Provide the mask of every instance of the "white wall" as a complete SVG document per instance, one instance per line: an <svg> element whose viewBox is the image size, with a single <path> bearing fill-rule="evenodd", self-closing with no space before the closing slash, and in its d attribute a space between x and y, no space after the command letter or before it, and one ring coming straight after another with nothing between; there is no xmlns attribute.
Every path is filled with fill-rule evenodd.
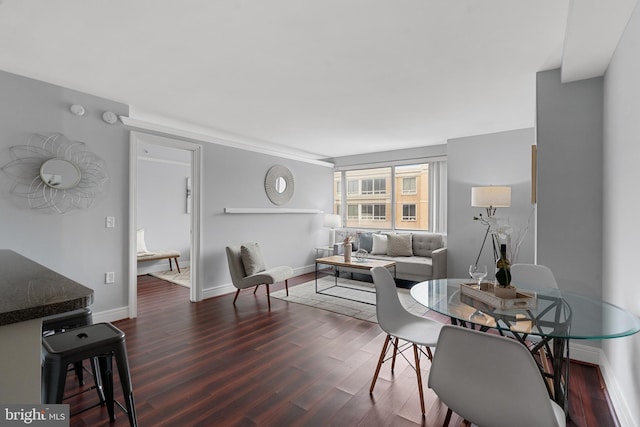
<svg viewBox="0 0 640 427"><path fill-rule="evenodd" d="M331 213L333 197L333 168L280 158L215 144L204 144L203 210L202 241L202 258L205 294L214 294L219 287L231 284L224 246L254 241L259 243L267 266L289 265L299 273L311 271L315 257L315 247L326 244L327 230L322 227L322 214L289 213L285 214L224 214L224 208L275 208L264 191L264 178L270 167L279 164L290 169L294 178L295 190L291 201L280 207L306 209L317 209Z"/></svg>
<svg viewBox="0 0 640 427"><path fill-rule="evenodd" d="M0 225L1 247L14 250L93 289L95 294L92 310L106 320L117 320L127 313L128 300L129 190L129 133L121 124L109 125L101 120L102 111L110 110L119 115L128 115L128 106L57 86L0 71L0 165L9 162L9 146L26 143L30 134L61 132L70 138L86 142L89 148L106 161L111 180L105 196L89 209L64 215L49 215L16 206L9 195L10 182L0 174ZM231 285L224 248L228 244L256 241L261 244L267 265L289 265L299 272L312 270L316 246L326 243L327 231L322 229L322 214L224 214L224 207L274 207L263 190L266 171L275 164L285 165L292 171L296 188L293 199L283 207L331 210L333 173L332 168L267 155L209 143L203 143L202 221L201 234L201 264L205 296L228 290ZM69 105L79 103L85 106L88 115L80 118L69 112ZM105 229L105 216L116 216L116 229ZM103 284L106 271L115 271L116 284Z"/></svg>
<svg viewBox="0 0 640 427"><path fill-rule="evenodd" d="M105 160L110 178L105 194L88 209L71 212L65 215L49 214L21 207L9 193L10 182L4 174L0 174L0 246L20 253L94 290L94 312L125 306L127 302L128 242L128 152L129 142L128 133L120 124L110 125L102 121L101 114L108 109L119 115L128 115L128 106L61 87L0 71L0 164L4 165L9 159L9 146L26 144L31 133L62 133L70 139L85 142L88 149ZM76 103L81 104L86 108L86 116L80 117L69 112L69 106ZM115 284L104 285L104 274L107 270L115 272ZM116 228L105 229L105 216L116 216Z"/></svg>
<svg viewBox="0 0 640 427"><path fill-rule="evenodd" d="M604 87L604 203L603 298L640 316L640 287L638 279L638 243L640 239L640 229L638 217L640 210L640 199L638 185L640 181L640 119L640 11L637 7L620 42L605 76ZM640 333L630 337L603 341L603 348L606 358L605 368L609 368L611 374L608 378L615 387L610 387L609 392L627 411L618 411L623 425L640 426Z"/></svg>
<svg viewBox="0 0 640 427"><path fill-rule="evenodd" d="M470 264L474 263L483 241L486 228L472 218L485 210L481 208L472 208L471 203L471 188L475 186L502 185L512 186L512 200L511 207L498 209L496 217L507 218L514 229L525 229L531 217L528 233L522 246L518 262L529 263L533 262L535 226L532 215L534 207L531 203L531 147L534 143L534 129L523 129L511 131L448 140L447 148L448 170L448 234L447 238L448 256L448 277L468 277L468 269ZM489 277L493 277L495 261L493 257L491 244L489 239L483 251L480 263L488 265L490 273Z"/></svg>
<svg viewBox="0 0 640 427"><path fill-rule="evenodd" d="M138 145L138 167L137 228L145 229L145 239L147 247L150 251L177 250L181 253L179 260L181 266L188 266L190 258L190 214L186 212L186 185L187 179L191 174L191 156L189 151L141 142ZM138 262L138 275L169 269L169 264L167 260ZM149 136L138 136L142 141Z"/></svg>
<svg viewBox="0 0 640 427"><path fill-rule="evenodd" d="M539 263L547 266L553 271L560 288L596 298L601 297L602 271L602 122L603 78L594 78L565 84L561 83L559 69L537 73L537 121L538 183L538 240L537 255Z"/></svg>

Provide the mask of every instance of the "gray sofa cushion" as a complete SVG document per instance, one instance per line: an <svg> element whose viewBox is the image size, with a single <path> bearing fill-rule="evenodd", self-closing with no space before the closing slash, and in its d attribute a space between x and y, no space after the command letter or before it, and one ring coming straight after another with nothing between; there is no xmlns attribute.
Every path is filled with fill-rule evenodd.
<svg viewBox="0 0 640 427"><path fill-rule="evenodd" d="M418 256L427 257L431 257L433 251L440 248L444 247L443 239L441 235L434 234L420 233L412 233L412 241L413 255Z"/></svg>
<svg viewBox="0 0 640 427"><path fill-rule="evenodd" d="M372 232L359 232L357 242L358 240L358 247L365 250L369 253L371 253L372 252L373 242Z"/></svg>
<svg viewBox="0 0 640 427"><path fill-rule="evenodd" d="M405 234L389 234L387 241L387 255L397 257L406 257L413 256L412 243L412 234L407 233Z"/></svg>

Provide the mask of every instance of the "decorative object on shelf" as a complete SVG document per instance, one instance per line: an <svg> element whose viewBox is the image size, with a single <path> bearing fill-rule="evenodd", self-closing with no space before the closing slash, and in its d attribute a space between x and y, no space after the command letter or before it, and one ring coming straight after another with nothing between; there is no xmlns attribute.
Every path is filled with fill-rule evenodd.
<svg viewBox="0 0 640 427"><path fill-rule="evenodd" d="M505 186L484 186L482 187L472 187L471 202L472 207L484 207L486 210L486 217L481 214L474 216L474 220L477 220L487 227L482 244L474 264L477 265L489 234L492 233L492 240L494 259L498 258L497 243L496 242L498 235L505 235L510 233L510 229L499 223L499 219L494 216L498 207L510 207L511 201L511 187Z"/></svg>
<svg viewBox="0 0 640 427"><path fill-rule="evenodd" d="M294 191L294 181L293 176L290 170L284 166L280 165L275 165L269 169L265 177L265 191L270 201L276 205L281 205L287 203L292 198Z"/></svg>
<svg viewBox="0 0 640 427"><path fill-rule="evenodd" d="M323 221L323 227L330 229L330 233L329 246L333 246L335 243L335 229L341 227L342 221L340 215L336 214L325 214Z"/></svg>
<svg viewBox="0 0 640 427"><path fill-rule="evenodd" d="M366 262L368 258L369 254L367 253L369 252L364 249L361 248L356 251L356 255L355 255L357 263L358 262Z"/></svg>
<svg viewBox="0 0 640 427"><path fill-rule="evenodd" d="M344 249L344 261L348 263L352 262L351 261L352 249L351 238L352 237L348 236L344 239L343 243Z"/></svg>
<svg viewBox="0 0 640 427"><path fill-rule="evenodd" d="M11 161L0 169L12 180L11 193L27 201L28 207L52 213L64 213L76 209L84 209L90 207L96 197L102 193L108 180L105 162L93 153L87 150L86 143L70 140L61 134L53 134L48 136L33 134L27 144L10 147Z"/></svg>

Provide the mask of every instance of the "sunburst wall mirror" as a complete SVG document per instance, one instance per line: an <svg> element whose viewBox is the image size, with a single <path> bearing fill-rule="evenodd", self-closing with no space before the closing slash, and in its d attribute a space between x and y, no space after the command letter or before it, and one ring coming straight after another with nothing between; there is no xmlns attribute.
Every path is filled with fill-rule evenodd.
<svg viewBox="0 0 640 427"><path fill-rule="evenodd" d="M105 186L109 179L105 162L89 150L84 142L70 140L62 134L43 135L33 134L26 145L18 145L10 147L11 161L1 168L5 175L12 180L11 193L22 200L27 200L28 207L50 213L64 213L78 209L85 209L91 206L95 199L104 192Z"/></svg>

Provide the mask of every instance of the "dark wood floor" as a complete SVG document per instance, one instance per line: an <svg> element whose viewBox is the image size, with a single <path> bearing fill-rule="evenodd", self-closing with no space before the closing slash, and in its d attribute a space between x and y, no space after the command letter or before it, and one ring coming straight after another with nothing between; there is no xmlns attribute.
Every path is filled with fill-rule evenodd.
<svg viewBox="0 0 640 427"><path fill-rule="evenodd" d="M139 296L138 318L114 323L126 333L139 425L147 426L442 426L446 410L431 390L425 388L426 418L421 417L414 371L400 358L393 377L385 364L372 397L368 390L384 336L378 325L301 305L272 299L272 311L268 312L263 288L254 296L249 290L241 293L236 306L232 305L233 294L194 303L188 302L188 289L148 276L140 276L138 284ZM571 369L569 426L617 426L617 421L612 413L596 367L573 363ZM115 423L109 423L105 408L98 407L72 417L70 426L128 426L126 415L118 411ZM92 391L67 400L73 411L98 399ZM78 390L71 373L68 378L67 393ZM457 426L462 420L454 415L450 425ZM293 283L305 282L309 276L294 279ZM116 393L121 396L120 387L116 384ZM430 365L425 362L424 376Z"/></svg>

